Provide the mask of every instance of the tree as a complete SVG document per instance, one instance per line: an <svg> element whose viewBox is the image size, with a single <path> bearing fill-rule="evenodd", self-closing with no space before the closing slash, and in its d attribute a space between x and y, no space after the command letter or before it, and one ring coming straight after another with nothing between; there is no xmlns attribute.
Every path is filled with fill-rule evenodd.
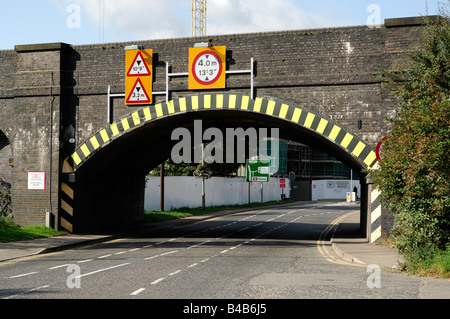
<svg viewBox="0 0 450 319"><path fill-rule="evenodd" d="M447 14L441 9L441 16L435 21L428 21L423 31L423 40L421 50L412 55L410 69L402 72L383 71L383 76L386 85L400 101L393 119L392 129L383 147L383 156L378 169L370 172L375 184L382 192L381 196L384 202L396 218L396 225L392 232L398 249L408 263L429 258L437 251L449 248L450 228L450 162L449 158L450 150L450 22Z"/></svg>

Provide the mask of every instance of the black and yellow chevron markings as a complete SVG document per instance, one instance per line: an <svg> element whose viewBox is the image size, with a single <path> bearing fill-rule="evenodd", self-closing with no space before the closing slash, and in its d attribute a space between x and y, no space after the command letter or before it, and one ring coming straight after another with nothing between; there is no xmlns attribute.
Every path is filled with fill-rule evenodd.
<svg viewBox="0 0 450 319"><path fill-rule="evenodd" d="M99 131L86 141L67 159L67 163L75 170L86 161L97 151L120 135L136 127L160 118L180 113L213 109L218 110L225 109L251 112L268 115L292 122L317 133L332 141L357 158L367 168L373 167L376 162L375 151L361 139L330 120L322 117L307 109L267 98L250 99L248 95L234 94L206 94L181 98L143 108L128 115L116 122Z"/></svg>
<svg viewBox="0 0 450 319"><path fill-rule="evenodd" d="M272 116L298 125L322 136L344 149L353 156L366 168L373 168L377 162L375 150L361 139L329 119L324 118L310 110L299 106L267 98L259 98L251 99L248 95L224 93L226 94L205 94L184 97L142 108L124 117L96 133L75 150L73 154L64 161L63 168L63 173L74 172L99 150L121 135L134 128L165 117L187 112L214 110L232 110L250 112ZM73 215L72 206L62 197L60 205L66 215ZM68 230L73 226L68 220L61 220L61 225ZM65 190L71 187L67 184L61 186L62 196L67 199ZM73 194L71 200L74 201Z"/></svg>
<svg viewBox="0 0 450 319"><path fill-rule="evenodd" d="M73 210L74 202L74 191L73 186L68 183L63 182L61 185L60 200L60 204L59 225L63 228L70 232L73 232L73 222L74 208Z"/></svg>

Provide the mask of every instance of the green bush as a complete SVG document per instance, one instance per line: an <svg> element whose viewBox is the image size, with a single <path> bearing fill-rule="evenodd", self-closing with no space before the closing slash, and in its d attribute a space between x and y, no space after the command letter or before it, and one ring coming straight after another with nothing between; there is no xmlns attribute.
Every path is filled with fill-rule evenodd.
<svg viewBox="0 0 450 319"><path fill-rule="evenodd" d="M450 236L450 103L450 23L447 14L432 23L430 22L424 27L422 49L413 55L411 67L406 71L384 71L384 80L387 85L401 101L392 120L392 129L382 149L383 157L379 164L379 169L369 172L375 184L382 192L383 201L396 217L396 225L392 233L395 238L396 246L410 266L427 263L447 250Z"/></svg>

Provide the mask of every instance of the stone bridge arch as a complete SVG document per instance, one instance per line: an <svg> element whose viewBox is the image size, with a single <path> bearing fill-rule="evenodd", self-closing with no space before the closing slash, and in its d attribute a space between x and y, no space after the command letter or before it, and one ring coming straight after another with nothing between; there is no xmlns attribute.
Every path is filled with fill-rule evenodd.
<svg viewBox="0 0 450 319"><path fill-rule="evenodd" d="M261 125L280 127L280 137L298 141L301 136L302 141L323 149L359 171L373 168L377 161L375 151L366 141L335 122L305 107L269 97L258 97L254 99L244 94L222 93L212 93L177 98L170 101L144 107L127 115L97 132L80 145L63 163L61 180L60 209L58 218L59 226L71 232L83 232L102 225L116 226L128 222L137 222L143 215L144 174L170 156L170 132L177 127L192 123L194 119L202 119L213 125L228 122L232 127ZM372 191L370 186L362 191L361 220L363 231L373 232L373 220L370 216L373 209L369 198Z"/></svg>

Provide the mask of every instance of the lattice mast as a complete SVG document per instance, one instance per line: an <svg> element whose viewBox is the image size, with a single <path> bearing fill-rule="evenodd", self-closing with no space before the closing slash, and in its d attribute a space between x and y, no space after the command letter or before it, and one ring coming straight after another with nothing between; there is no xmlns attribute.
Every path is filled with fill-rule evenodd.
<svg viewBox="0 0 450 319"><path fill-rule="evenodd" d="M205 36L206 34L206 18L207 4L207 0L192 0L192 28L191 35L194 36Z"/></svg>

